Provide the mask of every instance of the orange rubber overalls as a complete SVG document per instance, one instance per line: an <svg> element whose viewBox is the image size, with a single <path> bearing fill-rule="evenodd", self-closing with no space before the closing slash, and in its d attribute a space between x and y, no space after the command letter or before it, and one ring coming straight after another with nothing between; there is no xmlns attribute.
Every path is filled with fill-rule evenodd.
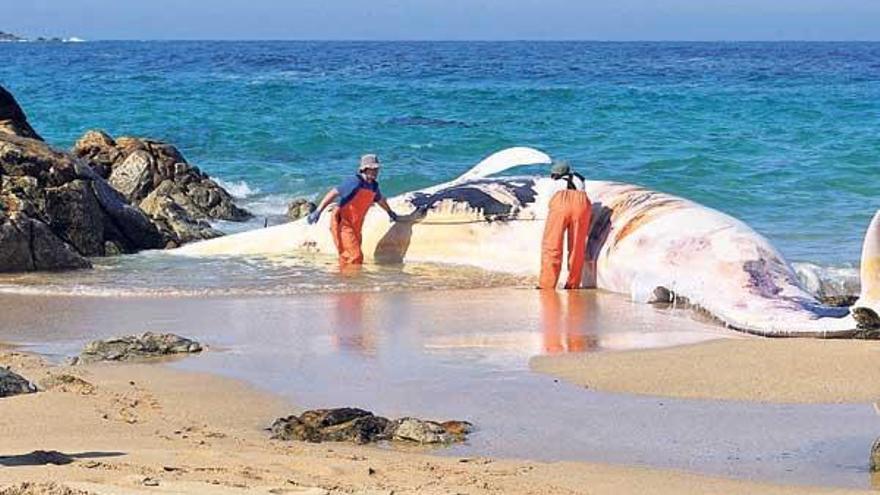
<svg viewBox="0 0 880 495"><path fill-rule="evenodd" d="M564 288L569 289L578 289L581 285L581 279L585 260L587 239L590 231L591 215L591 202L585 191L577 190L569 177L569 188L556 192L551 199L542 242L541 268L539 280L539 289L555 289L561 271L563 252L563 236L567 235L568 253L568 276Z"/></svg>
<svg viewBox="0 0 880 495"><path fill-rule="evenodd" d="M364 188L358 188L353 198L338 208L334 212L331 224L331 232L338 252L340 264L344 265L351 264L363 264L363 254L361 248L362 237L361 232L366 213L375 200L377 192Z"/></svg>

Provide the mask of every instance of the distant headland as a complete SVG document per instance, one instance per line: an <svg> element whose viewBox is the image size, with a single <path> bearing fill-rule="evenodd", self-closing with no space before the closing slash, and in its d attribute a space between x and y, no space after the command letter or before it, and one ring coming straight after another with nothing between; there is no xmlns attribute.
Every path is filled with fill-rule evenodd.
<svg viewBox="0 0 880 495"><path fill-rule="evenodd" d="M2 31L0 31L0 42L81 42L86 40L75 37L66 38L56 37L46 38L48 37L39 37L31 39L14 34Z"/></svg>

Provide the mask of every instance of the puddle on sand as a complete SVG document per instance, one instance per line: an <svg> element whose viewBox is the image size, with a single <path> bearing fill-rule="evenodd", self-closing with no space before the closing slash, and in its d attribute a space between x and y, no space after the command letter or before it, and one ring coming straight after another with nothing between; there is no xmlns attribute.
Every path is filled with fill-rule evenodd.
<svg viewBox="0 0 880 495"><path fill-rule="evenodd" d="M242 378L289 398L300 407L358 406L386 416L412 415L440 419L467 419L480 428L467 444L437 451L442 455L514 457L543 460L580 460L666 467L724 476L790 483L870 488L867 462L871 444L880 434L880 419L870 405L782 405L672 399L593 392L528 371L528 359L535 354L575 351L591 352L684 344L739 335L689 318L688 314L630 303L620 296L590 291L549 295L533 290L492 289L488 290L329 294L241 298L85 298L1 296L3 334L15 341L37 344L35 349L56 354L73 354L85 340L151 329L179 333L228 350L182 360L173 366Z"/></svg>

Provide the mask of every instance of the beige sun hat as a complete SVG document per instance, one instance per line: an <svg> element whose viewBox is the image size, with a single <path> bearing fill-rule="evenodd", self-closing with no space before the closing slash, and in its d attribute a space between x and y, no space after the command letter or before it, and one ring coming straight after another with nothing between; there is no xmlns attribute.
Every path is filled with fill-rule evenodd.
<svg viewBox="0 0 880 495"><path fill-rule="evenodd" d="M380 169L380 160L376 154L366 154L361 156L359 170L372 169Z"/></svg>

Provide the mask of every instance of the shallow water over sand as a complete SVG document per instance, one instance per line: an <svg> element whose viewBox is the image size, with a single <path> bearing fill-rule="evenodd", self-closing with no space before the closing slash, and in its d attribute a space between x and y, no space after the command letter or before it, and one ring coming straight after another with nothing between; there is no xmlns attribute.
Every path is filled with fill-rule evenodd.
<svg viewBox="0 0 880 495"><path fill-rule="evenodd" d="M595 352L682 344L741 335L693 320L687 313L631 304L620 296L590 291L545 294L520 288L431 292L335 293L284 297L140 298L0 296L3 312L0 329L7 340L32 344L32 349L58 356L74 354L85 340L152 329L175 332L198 339L214 347L212 351L176 362L173 366L241 378L287 397L299 407L359 406L387 416L415 415L440 419L468 419L480 427L467 444L439 451L442 455L484 455L547 460L582 460L667 467L727 476L780 482L868 487L867 459L872 440L880 435L880 422L870 405L782 405L683 400L594 392L530 372L527 361L533 355L572 351Z"/></svg>

